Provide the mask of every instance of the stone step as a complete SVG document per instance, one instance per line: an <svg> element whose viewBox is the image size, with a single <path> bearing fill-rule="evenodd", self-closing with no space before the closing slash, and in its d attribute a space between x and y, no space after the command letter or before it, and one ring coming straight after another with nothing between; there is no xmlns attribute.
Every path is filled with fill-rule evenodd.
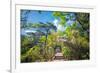
<svg viewBox="0 0 100 73"><path fill-rule="evenodd" d="M60 53L56 53L54 58L55 60L59 60L64 59L63 55L60 51Z"/></svg>

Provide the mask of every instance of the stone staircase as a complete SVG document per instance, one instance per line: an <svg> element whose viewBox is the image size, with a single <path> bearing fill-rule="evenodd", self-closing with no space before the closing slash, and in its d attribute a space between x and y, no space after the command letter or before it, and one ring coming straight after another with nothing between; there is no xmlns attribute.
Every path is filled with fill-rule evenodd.
<svg viewBox="0 0 100 73"><path fill-rule="evenodd" d="M57 52L54 57L54 60L64 60L63 54L61 52Z"/></svg>

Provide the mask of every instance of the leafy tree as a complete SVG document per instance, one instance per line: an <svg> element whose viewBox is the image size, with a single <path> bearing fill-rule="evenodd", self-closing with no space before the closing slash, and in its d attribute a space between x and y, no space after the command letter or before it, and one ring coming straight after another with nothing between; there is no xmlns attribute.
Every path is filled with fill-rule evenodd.
<svg viewBox="0 0 100 73"><path fill-rule="evenodd" d="M28 23L28 25L26 25L27 23L27 18L30 11L26 12L27 11L22 11L21 21L25 23L20 23L25 25L26 26L22 25L21 28L25 28L29 29L32 28L36 28L36 32L34 33L28 33L26 37L26 35L21 35L21 62L37 62L52 61L55 54L55 50L57 46L59 46L61 47L61 51L65 59L68 60L75 59L73 60L89 59L90 52L89 51L89 20L89 13L82 13L66 12L58 12L60 11L53 12L53 16L57 19L59 20L59 22L58 24L64 27L65 27L66 30L62 31L57 31L57 28L53 23L49 22L43 23L45 22L32 23ZM68 21L72 21L72 23L71 24L67 24ZM40 14L43 12L41 11L36 11Z"/></svg>
<svg viewBox="0 0 100 73"><path fill-rule="evenodd" d="M69 48L71 48L71 49L74 53L73 54L74 58L79 59L89 59L89 13L71 13L65 12L67 13L63 12L65 13L61 12L54 12L54 14L53 14L56 18L60 19L60 24L63 26L67 26L66 30L65 31L67 39L66 43ZM69 20L73 21L74 19L74 23L71 25L69 26L65 23Z"/></svg>
<svg viewBox="0 0 100 73"><path fill-rule="evenodd" d="M34 38L27 36L21 35L21 54L25 53L28 49L29 48L33 47Z"/></svg>
<svg viewBox="0 0 100 73"><path fill-rule="evenodd" d="M70 59L71 55L71 49L67 47L63 47L62 50L63 56L64 54L65 59Z"/></svg>
<svg viewBox="0 0 100 73"><path fill-rule="evenodd" d="M28 50L25 54L21 55L21 61L24 62L31 62L44 61L44 59L40 52L40 47L37 45L33 47Z"/></svg>

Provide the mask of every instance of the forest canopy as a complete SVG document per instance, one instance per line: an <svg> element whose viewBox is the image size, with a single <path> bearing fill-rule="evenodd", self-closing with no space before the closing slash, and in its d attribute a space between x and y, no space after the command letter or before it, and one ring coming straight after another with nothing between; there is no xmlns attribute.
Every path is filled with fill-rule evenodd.
<svg viewBox="0 0 100 73"><path fill-rule="evenodd" d="M20 18L21 24L20 22L21 28L20 26L21 30L21 61L22 63L33 62L43 62L59 60L59 61L61 60L65 61L72 60L89 60L90 58L90 49L89 45L90 39L89 41L90 28L89 30L90 24L90 15L89 13L77 12L69 12L53 11L49 11L31 10L21 10Z"/></svg>

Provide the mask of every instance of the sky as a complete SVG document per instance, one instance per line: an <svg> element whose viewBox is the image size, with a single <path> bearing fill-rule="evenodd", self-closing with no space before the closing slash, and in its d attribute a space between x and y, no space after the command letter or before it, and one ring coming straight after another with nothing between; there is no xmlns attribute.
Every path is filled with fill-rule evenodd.
<svg viewBox="0 0 100 73"><path fill-rule="evenodd" d="M45 23L48 22L52 22L57 28L57 30L64 30L65 28L66 27L62 27L60 24L59 26L59 20L58 19L54 17L52 13L54 12L52 11L41 11L41 13L38 12L40 11L32 10L27 14L27 23L34 23L32 24L41 22ZM23 11L21 17L24 17L26 15L23 13L26 13L24 12L29 10L21 10ZM70 21L65 22L70 25L71 24L74 22L72 21L68 20Z"/></svg>
<svg viewBox="0 0 100 73"><path fill-rule="evenodd" d="M28 14L28 18L27 21L28 23L32 23L45 22L43 23L49 22L53 22L54 20L54 16L51 14L54 12L50 11L43 11L40 13L37 11L34 10L32 11Z"/></svg>

